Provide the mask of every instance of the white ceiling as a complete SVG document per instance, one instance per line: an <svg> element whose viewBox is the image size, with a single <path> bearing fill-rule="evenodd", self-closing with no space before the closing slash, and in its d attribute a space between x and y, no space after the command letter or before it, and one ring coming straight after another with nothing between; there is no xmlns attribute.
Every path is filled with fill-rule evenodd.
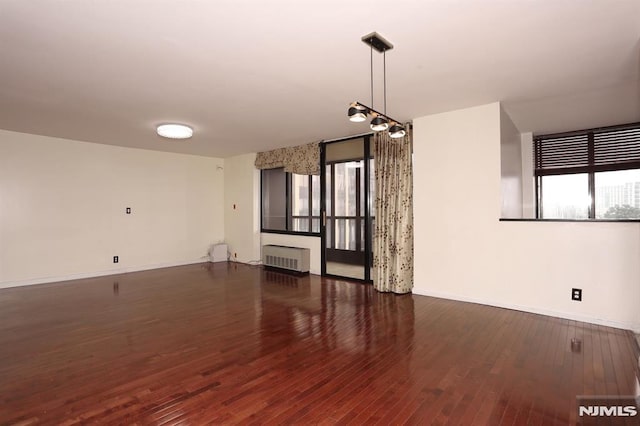
<svg viewBox="0 0 640 426"><path fill-rule="evenodd" d="M375 30L396 46L387 53L387 111L392 117L402 120L501 100L519 130L545 133L636 121L640 121L640 0L410 0L353 2L341 0L303 1L205 0L0 0L0 128L4 129L109 144L222 157L362 133L368 129L366 123L351 124L345 115L349 102L357 100L369 105L369 48L359 39ZM195 136L189 141L170 141L159 138L154 131L156 124L176 121L194 126ZM381 78L382 55L374 55L376 75ZM381 107L381 96L376 95L375 108Z"/></svg>

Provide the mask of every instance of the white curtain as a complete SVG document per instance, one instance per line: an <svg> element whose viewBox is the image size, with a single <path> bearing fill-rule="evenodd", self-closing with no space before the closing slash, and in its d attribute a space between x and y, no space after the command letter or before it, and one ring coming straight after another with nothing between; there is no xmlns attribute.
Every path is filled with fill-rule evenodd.
<svg viewBox="0 0 640 426"><path fill-rule="evenodd" d="M374 135L375 153L375 219L373 249L373 264L374 268L373 279L375 289L382 292L409 293L413 287L413 189L412 166L412 151L409 133L403 138L393 139L385 132L379 132Z"/></svg>

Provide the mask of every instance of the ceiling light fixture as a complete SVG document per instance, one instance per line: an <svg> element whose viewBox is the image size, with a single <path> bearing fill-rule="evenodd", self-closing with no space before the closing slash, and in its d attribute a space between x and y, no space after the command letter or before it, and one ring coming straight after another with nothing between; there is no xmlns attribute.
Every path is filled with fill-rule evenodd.
<svg viewBox="0 0 640 426"><path fill-rule="evenodd" d="M163 137L173 139L187 139L193 137L193 129L186 125L180 124L170 123L168 124L164 124L157 126L157 134Z"/></svg>
<svg viewBox="0 0 640 426"><path fill-rule="evenodd" d="M360 122L365 121L368 114L373 116L370 127L374 132L383 131L389 129L389 135L393 138L400 138L406 135L406 131L403 125L398 121L386 115L386 51L392 49L393 45L374 31L373 33L363 36L361 40L370 46L371 52L371 105L373 105L373 50L383 53L383 76L384 88L383 97L384 101L383 108L384 113L374 110L373 108L356 101L351 104L348 110L348 116L350 121L355 122Z"/></svg>

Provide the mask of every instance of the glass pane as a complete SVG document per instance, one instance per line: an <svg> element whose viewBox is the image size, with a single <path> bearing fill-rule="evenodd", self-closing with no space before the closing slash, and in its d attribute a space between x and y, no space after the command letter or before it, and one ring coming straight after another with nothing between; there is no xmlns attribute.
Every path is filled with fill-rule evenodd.
<svg viewBox="0 0 640 426"><path fill-rule="evenodd" d="M356 194L356 170L362 168L362 161L353 161L344 163L338 163L334 164L335 170L334 178L335 182L335 216L355 216L357 203Z"/></svg>
<svg viewBox="0 0 640 426"><path fill-rule="evenodd" d="M320 216L320 189L321 191L320 182L320 176L315 174L312 178L312 216ZM319 228L318 231L313 232L319 232Z"/></svg>
<svg viewBox="0 0 640 426"><path fill-rule="evenodd" d="M596 219L640 219L640 169L627 170L595 173L595 189Z"/></svg>
<svg viewBox="0 0 640 426"><path fill-rule="evenodd" d="M319 233L320 231L320 218L315 218L315 216L312 220L312 232Z"/></svg>
<svg viewBox="0 0 640 426"><path fill-rule="evenodd" d="M335 211L334 212L336 216L343 216L346 214L345 201L345 191L346 169L344 163L338 163L334 165L334 176L333 176L335 183L335 196L333 200L335 207L334 206Z"/></svg>
<svg viewBox="0 0 640 426"><path fill-rule="evenodd" d="M588 174L580 174L549 176L542 176L542 218L547 219L587 219L591 200L588 193Z"/></svg>
<svg viewBox="0 0 640 426"><path fill-rule="evenodd" d="M325 176L326 183L325 206L328 217L331 213L331 206L332 202L331 191L332 183L331 165L326 165Z"/></svg>
<svg viewBox="0 0 640 426"><path fill-rule="evenodd" d="M352 219L348 219L348 230L349 232L347 238L347 242L348 244L347 249L350 250L356 250L356 220Z"/></svg>
<svg viewBox="0 0 640 426"><path fill-rule="evenodd" d="M345 249L346 245L346 219L334 219L334 243L333 247L337 249Z"/></svg>
<svg viewBox="0 0 640 426"><path fill-rule="evenodd" d="M365 192L364 193L365 187L365 173L363 161L360 161L356 170L357 174L357 183L358 181L360 186L359 190L360 194L359 201L360 199L360 207L359 211L360 216L364 216L365 212L365 200L364 196Z"/></svg>
<svg viewBox="0 0 640 426"><path fill-rule="evenodd" d="M286 175L283 168L275 169L262 170L262 225L264 229L273 230L286 230Z"/></svg>
<svg viewBox="0 0 640 426"><path fill-rule="evenodd" d="M356 250L356 219L348 219L342 218L340 219L335 219L335 243L334 248L344 250Z"/></svg>
<svg viewBox="0 0 640 426"><path fill-rule="evenodd" d="M291 230L297 232L309 232L309 218L305 216L306 217L292 217L292 225Z"/></svg>
<svg viewBox="0 0 640 426"><path fill-rule="evenodd" d="M292 208L291 213L293 217L298 216L309 216L309 177L306 175L291 174L291 202Z"/></svg>
<svg viewBox="0 0 640 426"><path fill-rule="evenodd" d="M319 218L320 214L320 176L315 176L291 174L291 223L290 230L297 232L311 232L309 228L312 215ZM313 225L313 232L320 232L319 220L317 218ZM309 197L311 193L311 213L309 210ZM311 188L309 188L309 180L311 177Z"/></svg>

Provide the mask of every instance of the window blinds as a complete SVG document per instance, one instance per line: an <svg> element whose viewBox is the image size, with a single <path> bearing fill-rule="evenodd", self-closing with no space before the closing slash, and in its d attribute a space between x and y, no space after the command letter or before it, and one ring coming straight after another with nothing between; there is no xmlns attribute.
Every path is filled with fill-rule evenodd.
<svg viewBox="0 0 640 426"><path fill-rule="evenodd" d="M597 172L640 168L640 122L630 125L618 126L560 134L538 136L534 138L534 171L536 176L579 173Z"/></svg>

